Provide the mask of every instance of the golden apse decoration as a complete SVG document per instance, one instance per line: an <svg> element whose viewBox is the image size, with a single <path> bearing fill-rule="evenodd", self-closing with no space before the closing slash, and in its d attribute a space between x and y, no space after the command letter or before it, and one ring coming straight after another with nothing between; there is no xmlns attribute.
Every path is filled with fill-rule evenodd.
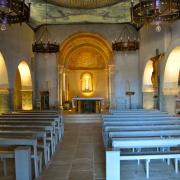
<svg viewBox="0 0 180 180"><path fill-rule="evenodd" d="M64 41L60 46L59 63L59 97L60 106L66 101L71 101L71 98L76 97L102 97L105 103L109 98L110 90L110 82L109 69L113 63L113 54L111 44L107 42L105 38L98 33L84 32L78 32L68 37ZM64 87L62 90L60 87Z"/></svg>

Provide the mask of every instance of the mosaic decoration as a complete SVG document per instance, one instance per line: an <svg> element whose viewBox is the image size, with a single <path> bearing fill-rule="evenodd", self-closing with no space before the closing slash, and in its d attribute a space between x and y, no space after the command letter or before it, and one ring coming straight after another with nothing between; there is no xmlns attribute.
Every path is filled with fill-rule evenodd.
<svg viewBox="0 0 180 180"><path fill-rule="evenodd" d="M131 21L130 12L131 0L127 0L122 2L122 1L113 5L106 7L91 9L77 9L67 8L57 5L49 3L48 4L47 10L48 18L48 24L62 24L83 23L126 23ZM45 16L46 18L45 10L46 6L45 5L45 1L41 0L31 0L31 14L30 25L35 28L43 24L45 24ZM137 0L134 2L137 3Z"/></svg>

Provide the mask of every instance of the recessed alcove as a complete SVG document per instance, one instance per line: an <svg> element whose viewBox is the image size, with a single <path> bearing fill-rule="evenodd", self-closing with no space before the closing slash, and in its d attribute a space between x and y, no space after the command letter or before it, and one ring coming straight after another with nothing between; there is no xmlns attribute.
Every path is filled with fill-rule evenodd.
<svg viewBox="0 0 180 180"><path fill-rule="evenodd" d="M31 73L28 65L25 61L21 61L18 67L16 74L15 82L14 93L14 109L17 110L32 110L32 82Z"/></svg>

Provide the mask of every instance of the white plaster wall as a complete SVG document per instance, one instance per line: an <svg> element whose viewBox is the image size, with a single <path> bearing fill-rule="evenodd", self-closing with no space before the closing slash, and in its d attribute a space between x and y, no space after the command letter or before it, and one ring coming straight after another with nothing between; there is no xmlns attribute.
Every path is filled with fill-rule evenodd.
<svg viewBox="0 0 180 180"><path fill-rule="evenodd" d="M0 31L0 51L2 54L4 58L7 69L9 84L9 96L5 99L10 102L8 102L10 109L14 108L13 107L13 91L15 82L16 74L18 67L19 63L23 60L25 60L28 64L31 70L31 72L33 72L33 69L31 66L31 59L33 59L33 55L31 46L34 40L34 33L32 29L27 25L23 23L22 24L22 25L17 24L9 26L6 31ZM33 73L32 73L32 79L33 77Z"/></svg>
<svg viewBox="0 0 180 180"><path fill-rule="evenodd" d="M61 43L71 35L78 32L92 32L100 34L106 40L108 41L111 47L111 41L118 38L122 29L124 25L116 24L78 24L76 25L54 25L48 26L48 29L50 33L51 39L53 41L55 41L61 44ZM138 89L138 53L134 54L136 55L132 54L128 55L125 59L123 58L119 58L124 60L118 65L119 65L121 72L120 71L116 72L119 74L116 77L116 81L119 83L118 81L122 78L124 77L128 79L129 78L131 82L132 86L136 92L136 95L132 98L133 102L133 107L135 107L139 106L138 98L137 98L139 94ZM50 84L53 86L58 84L54 81L57 79L57 75L56 71L57 65L55 62L56 57L53 56L55 55L49 55L48 58L48 62L44 63L40 54L35 58L38 63L36 64L37 76L37 81L36 81L38 85L37 94L40 89L40 84L43 84L49 77L53 82ZM122 91L120 86L116 84L115 86L114 83L112 89L115 89L114 97L113 97L115 100L117 95L119 97L124 96L124 90ZM58 97L57 93L56 88L51 87L53 96L50 97L51 104L57 102L57 97ZM43 27L36 32L36 38L38 39L43 29ZM130 27L136 34L137 36L137 31L131 26ZM123 93L123 95L120 94ZM119 78L117 77L120 76Z"/></svg>
<svg viewBox="0 0 180 180"><path fill-rule="evenodd" d="M51 107L57 105L57 91L58 87L57 78L57 55L53 53L54 54L36 54L35 64L36 78L36 99L40 99L40 91L49 91L49 102Z"/></svg>
<svg viewBox="0 0 180 180"><path fill-rule="evenodd" d="M116 52L115 56L114 75L114 97L113 97L116 109L122 109L129 108L129 98L130 97L126 96L126 91L131 91L135 92L135 95L131 96L131 107L134 108L139 108L139 73L138 75L139 69L139 60L138 51L134 52L128 52L124 53L120 52Z"/></svg>
<svg viewBox="0 0 180 180"><path fill-rule="evenodd" d="M176 22L170 25L166 25L162 26L162 31L159 33L155 31L155 26L150 26L152 25L142 27L140 31L139 30L140 42L140 49L139 53L140 63L140 83L141 83L140 87L142 87L142 81L144 69L147 62L150 58L156 55L156 49L160 49L159 50L160 53L164 52L165 54L160 64L160 87L161 91L160 96L161 101L160 105L160 109L164 111L173 112L172 108L175 107L174 104L174 96L172 96L164 97L166 96L163 92L163 86L164 72L168 57L170 53L176 46L180 45L180 21L176 21ZM142 102L142 93L140 97L140 101ZM149 100L152 101L151 97Z"/></svg>
<svg viewBox="0 0 180 180"><path fill-rule="evenodd" d="M34 38L34 33L30 27L23 23L22 25L17 24L9 26L6 31L0 31L0 50L3 56L6 63L8 75L10 86L10 88L13 88L16 75L16 70L17 72L18 65L22 60L26 60L30 67L31 63L31 58L33 58L32 48L31 48Z"/></svg>

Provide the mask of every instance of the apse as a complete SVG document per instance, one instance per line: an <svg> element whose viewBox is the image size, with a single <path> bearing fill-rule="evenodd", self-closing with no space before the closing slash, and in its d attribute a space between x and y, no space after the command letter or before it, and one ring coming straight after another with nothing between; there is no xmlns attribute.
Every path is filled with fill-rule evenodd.
<svg viewBox="0 0 180 180"><path fill-rule="evenodd" d="M80 32L71 35L66 39L64 41L61 45L59 63L61 68L60 72L63 74L60 78L63 85L59 85L63 87L62 94L62 101L71 101L72 97L95 98L100 97L104 99L104 108L106 108L106 103L110 97L109 92L109 85L108 81L109 76L108 72L109 66L112 62L112 50L109 43L100 35L96 33L86 32Z"/></svg>
<svg viewBox="0 0 180 180"><path fill-rule="evenodd" d="M23 61L18 65L18 69L16 75L15 87L14 98L14 106L15 110L32 110L32 84L31 73L28 64L24 61Z"/></svg>

